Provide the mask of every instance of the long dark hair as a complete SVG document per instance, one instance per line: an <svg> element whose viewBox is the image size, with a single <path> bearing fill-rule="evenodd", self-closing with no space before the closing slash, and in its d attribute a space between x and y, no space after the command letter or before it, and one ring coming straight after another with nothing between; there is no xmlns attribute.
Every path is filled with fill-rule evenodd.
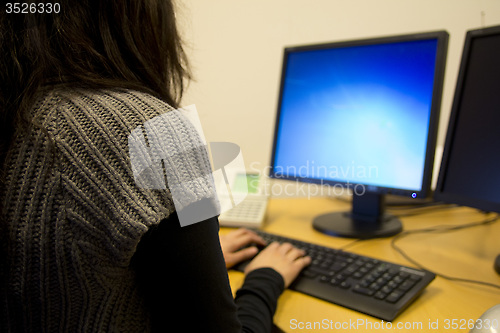
<svg viewBox="0 0 500 333"><path fill-rule="evenodd" d="M2 163L14 131L29 119L28 112L45 87L53 85L74 85L91 88L114 88L118 87L135 89L151 93L175 107L179 102L183 92L185 79L190 78L187 61L176 25L173 0L67 0L61 2L59 13L34 13L20 14L8 13L3 7L0 16L0 112L0 154Z"/></svg>
<svg viewBox="0 0 500 333"><path fill-rule="evenodd" d="M185 80L190 78L187 61L177 28L173 0L61 0L58 12L47 13L50 9L39 4L46 1L25 1L25 3L36 4L34 8L45 13L8 13L6 8L2 8L0 14L0 170L4 170L4 163L13 135L30 129L30 112L33 105L46 89L56 86L74 86L93 89L106 88L128 88L151 93L176 108L183 93ZM0 238L5 235L5 223L0 216ZM4 184L4 173L0 172L0 186ZM4 272L0 262L0 275Z"/></svg>

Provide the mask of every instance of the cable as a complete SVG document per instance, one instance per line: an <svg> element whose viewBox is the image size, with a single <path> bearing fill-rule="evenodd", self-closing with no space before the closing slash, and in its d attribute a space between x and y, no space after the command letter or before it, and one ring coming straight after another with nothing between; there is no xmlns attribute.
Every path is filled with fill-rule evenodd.
<svg viewBox="0 0 500 333"><path fill-rule="evenodd" d="M394 204L386 203L386 205L387 209L396 210L410 210L415 209L426 208L436 206L444 205L446 203L439 201L426 201L422 202L411 203Z"/></svg>
<svg viewBox="0 0 500 333"><path fill-rule="evenodd" d="M398 217L408 217L415 216L428 213L433 213L437 211L461 207L459 205L451 204L446 204L439 202L435 202L437 203L422 205L417 207L403 208L404 207L398 208L391 208L389 211L394 215ZM404 210L410 210L411 212L409 213L395 214L396 211L401 211Z"/></svg>
<svg viewBox="0 0 500 333"><path fill-rule="evenodd" d="M482 285L495 288L500 289L500 285L487 282L474 280L451 276L436 272L434 272L412 258L401 248L395 243L402 238L406 237L413 234L432 233L443 233L453 231L480 226L492 224L498 221L500 217L499 213L494 215L494 216L479 222L474 222L461 225L447 226L440 225L435 227L413 230L405 231L395 236L391 241L391 247L404 257L408 261L417 267L432 272L440 277L448 280Z"/></svg>
<svg viewBox="0 0 500 333"><path fill-rule="evenodd" d="M365 239L357 239L345 245L338 248L340 250L346 250L346 249L351 247L364 240L367 240Z"/></svg>
<svg viewBox="0 0 500 333"><path fill-rule="evenodd" d="M439 210L443 210L455 208L460 207L459 205L451 204L445 204L441 202L434 202L432 203L428 203L424 205L417 207L411 207L406 209L413 210L426 210L424 211L420 211L413 213L394 215L398 217L405 217L435 212ZM340 250L345 250L357 244L361 241L364 241L378 239L380 238L363 238L361 239L357 239L343 246L339 247ZM394 210L402 210L405 208L401 207Z"/></svg>
<svg viewBox="0 0 500 333"><path fill-rule="evenodd" d="M454 204L447 204L443 202L439 201L430 201L432 202L427 202L411 204L395 205L386 205L386 211L397 217L405 217L414 216L426 213L434 212L440 210L455 208L461 206ZM351 203L352 201L351 197L345 196L328 196L328 198L340 201L347 203ZM411 211L411 213L407 213L397 214L398 211Z"/></svg>
<svg viewBox="0 0 500 333"><path fill-rule="evenodd" d="M396 215L398 217L404 217L417 215L434 212L438 210L443 210L455 208L460 207L460 206L453 204L444 204L440 202L436 202L432 204L428 204L424 207L413 207L408 209L415 210L419 209L422 210L427 210L425 211L421 211L413 213L404 214ZM362 241L373 240L380 238L363 238L361 239L357 239L343 246L339 247L340 250L345 250L357 244ZM403 210L401 208L396 210Z"/></svg>

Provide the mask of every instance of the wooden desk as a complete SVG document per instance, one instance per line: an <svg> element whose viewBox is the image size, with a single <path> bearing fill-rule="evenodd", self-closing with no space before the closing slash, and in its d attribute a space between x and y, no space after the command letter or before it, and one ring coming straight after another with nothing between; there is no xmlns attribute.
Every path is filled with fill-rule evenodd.
<svg viewBox="0 0 500 333"><path fill-rule="evenodd" d="M425 290L421 296L392 323L393 329L381 326L381 320L287 289L280 298L274 322L285 332L379 332L383 331L402 332L469 332L466 321L478 319L485 310L500 302L500 290L492 288L452 281L437 277ZM500 222L490 225L476 227L458 231L436 234L416 234L401 239L397 244L405 250L411 257L432 270L448 275L485 281L500 285L500 278L492 268L494 259L500 252ZM267 218L262 230L334 248L343 247L354 240L326 236L312 229L312 219L319 214L335 211L349 210L350 204L336 199L328 198L289 198L285 199L272 199L269 205ZM431 210L415 216L401 217L405 230L416 229L440 225L453 225L485 220L485 215L473 209L462 207L456 207L451 209ZM405 265L413 266L391 247L390 238L361 241L353 244L347 251ZM242 284L243 274L231 270L229 274L233 291L237 290ZM304 324L318 322L325 326L315 330L299 329L299 323ZM458 323L458 329L452 329L452 323ZM346 326L353 322L359 323L358 326ZM404 211L391 211L398 215ZM434 329L428 329L431 322ZM227 227L220 232L228 232Z"/></svg>

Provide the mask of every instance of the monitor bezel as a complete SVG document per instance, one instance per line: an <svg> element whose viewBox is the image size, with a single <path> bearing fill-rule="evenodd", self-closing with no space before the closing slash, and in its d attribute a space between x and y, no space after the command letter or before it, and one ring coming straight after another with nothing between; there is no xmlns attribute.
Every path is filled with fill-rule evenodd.
<svg viewBox="0 0 500 333"><path fill-rule="evenodd" d="M359 185L363 185L365 191L381 194L391 194L403 196L423 198L428 197L430 192L439 120L447 54L449 34L443 30L435 31L362 39L285 47L283 53L282 66L277 111L275 122L272 151L269 173L270 178L304 182L306 183L323 184L334 186L339 185L353 189ZM348 182L337 180L309 178L279 174L275 173L275 163L282 103L287 66L288 55L293 52L311 51L324 49L354 47L426 40L437 39L435 72L429 123L425 161L424 162L424 172L420 190L412 190L370 185L368 184Z"/></svg>
<svg viewBox="0 0 500 333"><path fill-rule="evenodd" d="M500 26L495 26L484 28L471 30L467 31L464 43L461 61L450 116L441 163L437 184L434 194L434 200L439 201L477 208L486 211L491 211L500 212L500 203L493 202L475 198L467 197L444 191L444 184L446 180L447 170L456 128L461 105L463 89L469 64L469 60L472 49L471 47L474 39L494 35L500 34Z"/></svg>

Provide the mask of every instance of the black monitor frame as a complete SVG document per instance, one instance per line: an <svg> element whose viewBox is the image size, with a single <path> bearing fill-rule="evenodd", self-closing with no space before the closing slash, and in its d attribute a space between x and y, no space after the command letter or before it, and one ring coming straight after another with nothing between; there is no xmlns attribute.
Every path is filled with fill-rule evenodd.
<svg viewBox="0 0 500 333"><path fill-rule="evenodd" d="M328 214L317 217L313 223L313 227L321 232L337 236L360 238L387 237L398 233L402 230L401 222L395 217L385 214L385 194L393 194L402 196L423 198L428 196L430 192L441 103L449 35L446 31L435 31L430 32L338 42L289 47L284 48L282 71L277 111L269 177L276 179L281 179L334 186L339 185L353 189L353 207L350 212ZM435 39L437 43L437 48L434 79L424 169L421 187L419 191L345 182L338 180L307 178L281 174L276 172L275 163L280 121L280 116L285 85L288 55L292 52L384 44L425 40ZM362 195L357 195L355 189L356 185L363 185L365 190Z"/></svg>
<svg viewBox="0 0 500 333"><path fill-rule="evenodd" d="M466 35L459 72L450 117L441 164L437 185L434 194L434 200L477 208L486 211L500 212L500 203L492 202L470 197L466 197L457 194L444 191L444 187L452 147L455 135L455 130L458 123L458 119L462 101L463 91L467 76L470 54L472 50L472 44L476 38L486 37L493 35L500 35L500 26L486 28L473 30L468 31Z"/></svg>

